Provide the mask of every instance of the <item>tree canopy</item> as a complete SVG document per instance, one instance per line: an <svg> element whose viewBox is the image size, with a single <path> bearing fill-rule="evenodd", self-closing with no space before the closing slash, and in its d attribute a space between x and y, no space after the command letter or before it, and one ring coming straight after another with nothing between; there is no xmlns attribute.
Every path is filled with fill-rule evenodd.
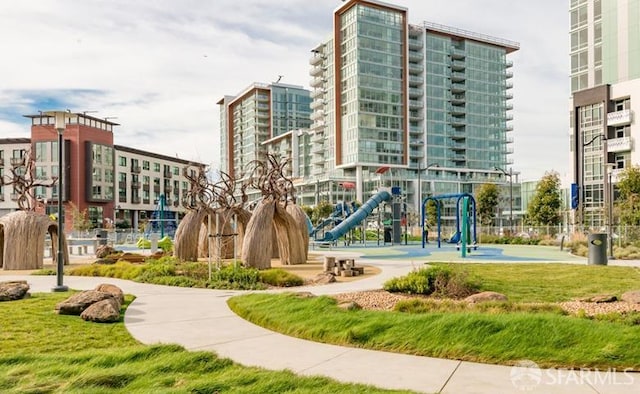
<svg viewBox="0 0 640 394"><path fill-rule="evenodd" d="M486 183L481 185L476 194L477 204L478 204L477 213L480 219L481 225L490 226L495 218L496 207L497 207L500 194L498 187L492 183Z"/></svg>
<svg viewBox="0 0 640 394"><path fill-rule="evenodd" d="M620 221L621 224L631 225L635 226L640 225L640 166L632 166L623 171L617 184L619 195L616 205L617 205Z"/></svg>
<svg viewBox="0 0 640 394"><path fill-rule="evenodd" d="M562 203L560 189L560 181L558 173L554 172L547 172L539 182L536 187L535 193L529 204L527 211L527 220L529 224L537 226L552 225L556 225L560 223L561 219L561 209Z"/></svg>

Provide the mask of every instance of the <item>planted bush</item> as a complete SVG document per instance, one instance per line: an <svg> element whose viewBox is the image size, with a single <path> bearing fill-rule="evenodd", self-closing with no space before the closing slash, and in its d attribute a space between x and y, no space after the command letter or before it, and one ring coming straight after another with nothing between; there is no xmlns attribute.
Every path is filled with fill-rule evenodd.
<svg viewBox="0 0 640 394"><path fill-rule="evenodd" d="M299 286L304 283L303 279L296 275L282 269L267 269L269 270L260 271L260 281L268 285L280 287L286 287Z"/></svg>
<svg viewBox="0 0 640 394"><path fill-rule="evenodd" d="M383 288L390 292L398 292L412 294L430 295L433 294L440 297L461 298L477 292L479 285L470 279L466 272L443 265L437 265L430 267L421 269L410 273L402 277L392 278L384 284Z"/></svg>

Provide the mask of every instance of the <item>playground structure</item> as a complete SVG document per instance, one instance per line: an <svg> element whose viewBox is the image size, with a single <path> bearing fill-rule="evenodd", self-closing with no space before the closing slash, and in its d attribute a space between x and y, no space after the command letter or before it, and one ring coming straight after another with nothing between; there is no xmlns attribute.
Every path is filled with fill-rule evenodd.
<svg viewBox="0 0 640 394"><path fill-rule="evenodd" d="M161 194L158 199L158 203L155 210L148 221L148 224L145 228L145 238L149 238L151 233L160 233L160 238L164 237L166 232L169 236L173 237L177 228L177 213L166 209L166 198L164 194Z"/></svg>
<svg viewBox="0 0 640 394"><path fill-rule="evenodd" d="M326 227L330 225L336 226L340 224L342 221L351 216L352 213L356 212L359 208L355 202L338 201L334 208L334 210L330 216L322 220L316 227L312 229L309 235L315 238L318 233Z"/></svg>
<svg viewBox="0 0 640 394"><path fill-rule="evenodd" d="M438 248L441 248L441 200L456 199L456 230L448 242L457 244L462 253L462 257L465 257L467 252L470 252L471 248L477 249L477 234L476 203L474 197L468 193L453 193L427 197L422 201L421 208L422 242L422 248L425 248L426 238L425 224L427 219L426 214L426 206L429 201L434 201L436 206L437 242Z"/></svg>

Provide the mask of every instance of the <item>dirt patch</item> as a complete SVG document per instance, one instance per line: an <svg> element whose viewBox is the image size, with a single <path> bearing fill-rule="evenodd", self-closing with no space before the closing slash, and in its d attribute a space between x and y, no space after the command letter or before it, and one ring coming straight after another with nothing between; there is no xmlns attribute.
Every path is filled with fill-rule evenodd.
<svg viewBox="0 0 640 394"><path fill-rule="evenodd" d="M281 268L296 275L297 275L306 280L316 277L318 274L323 272L323 255L315 255L309 254L309 260L304 264L283 266L278 259L272 259L271 264L272 268ZM349 282L367 278L378 274L382 271L378 268L361 264L356 260L356 266L360 266L364 267L364 274L352 277L336 277L336 282Z"/></svg>

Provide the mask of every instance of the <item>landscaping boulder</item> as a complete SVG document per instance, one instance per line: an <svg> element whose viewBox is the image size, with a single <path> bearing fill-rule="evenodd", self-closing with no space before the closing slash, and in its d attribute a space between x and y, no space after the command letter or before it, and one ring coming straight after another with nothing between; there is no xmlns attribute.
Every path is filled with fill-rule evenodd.
<svg viewBox="0 0 640 394"><path fill-rule="evenodd" d="M95 253L97 258L101 259L106 257L112 254L116 253L116 250L112 247L108 245L101 245L99 246L98 246Z"/></svg>
<svg viewBox="0 0 640 394"><path fill-rule="evenodd" d="M608 303L617 301L617 297L614 295L596 295L594 296L589 297L585 298L579 300L585 302L600 303Z"/></svg>
<svg viewBox="0 0 640 394"><path fill-rule="evenodd" d="M329 272L322 272L324 273L320 273L313 278L309 280L309 284L320 285L322 285L336 282L336 279L334 274Z"/></svg>
<svg viewBox="0 0 640 394"><path fill-rule="evenodd" d="M92 304L107 299L111 298L115 299L112 294L104 292L92 290L88 290L73 295L66 300L61 302L56 305L55 309L58 314L69 315L79 315Z"/></svg>
<svg viewBox="0 0 640 394"><path fill-rule="evenodd" d="M117 322L120 317L120 305L115 298L108 298L92 304L79 315L83 320L87 321L103 323Z"/></svg>
<svg viewBox="0 0 640 394"><path fill-rule="evenodd" d="M124 294L122 290L118 287L112 284L108 284L104 283L106 284L101 284L97 286L94 290L111 294L119 303L120 305L124 304Z"/></svg>
<svg viewBox="0 0 640 394"><path fill-rule="evenodd" d="M309 298L314 298L317 296L310 292L297 292L293 294L298 298L306 299Z"/></svg>
<svg viewBox="0 0 640 394"><path fill-rule="evenodd" d="M493 301L506 301L508 300L506 296L500 293L490 291L487 291L475 294L474 294L465 298L465 301L472 303L477 303Z"/></svg>
<svg viewBox="0 0 640 394"><path fill-rule="evenodd" d="M0 282L0 301L10 301L22 299L28 295L28 291L30 287L26 281L6 281L4 282Z"/></svg>
<svg viewBox="0 0 640 394"><path fill-rule="evenodd" d="M357 303L353 301L343 301L337 304L338 308L344 309L347 310L359 310L363 308Z"/></svg>
<svg viewBox="0 0 640 394"><path fill-rule="evenodd" d="M640 290L632 290L634 291L630 291L623 293L620 300L628 302L633 303L640 304Z"/></svg>

